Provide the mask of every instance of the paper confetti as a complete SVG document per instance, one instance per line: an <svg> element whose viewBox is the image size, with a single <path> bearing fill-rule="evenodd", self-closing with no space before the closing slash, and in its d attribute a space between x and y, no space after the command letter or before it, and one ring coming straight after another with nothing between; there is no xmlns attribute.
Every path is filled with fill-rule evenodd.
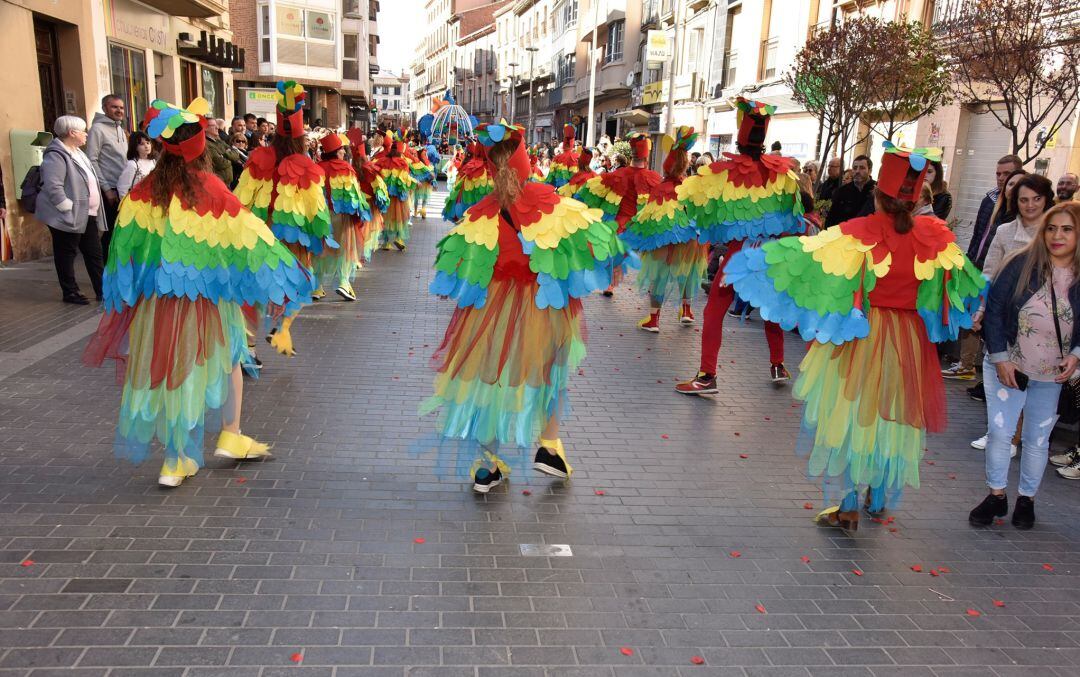
<svg viewBox="0 0 1080 677"><path fill-rule="evenodd" d="M742 553L741 552L736 550L737 551L732 551L729 553L732 558L740 558Z"/></svg>
<svg viewBox="0 0 1080 677"><path fill-rule="evenodd" d="M762 614L766 614L767 613L766 609L764 605L760 603L758 603L755 607L756 611Z"/></svg>
<svg viewBox="0 0 1080 677"><path fill-rule="evenodd" d="M803 508L807 510L812 510L814 506L811 502L807 502L803 504Z"/></svg>
<svg viewBox="0 0 1080 677"><path fill-rule="evenodd" d="M299 652L291 654L290 660L295 663L300 663L303 659L303 654Z"/></svg>
<svg viewBox="0 0 1080 677"><path fill-rule="evenodd" d="M951 573L951 569L949 567L945 566L938 566L938 571L942 573Z"/></svg>
<svg viewBox="0 0 1080 677"><path fill-rule="evenodd" d="M863 571L859 570L861 569L854 568L850 571L856 576L861 576L863 575Z"/></svg>
<svg viewBox="0 0 1080 677"><path fill-rule="evenodd" d="M1042 566L1043 569L1049 572L1050 572L1054 571L1054 567L1050 564L1045 562Z"/></svg>
<svg viewBox="0 0 1080 677"><path fill-rule="evenodd" d="M426 542L426 539L422 537L418 537L414 539L414 543L418 544L422 544Z"/></svg>
<svg viewBox="0 0 1080 677"><path fill-rule="evenodd" d="M981 612L975 609L970 608L966 610L967 615L974 617L978 617L981 616Z"/></svg>
<svg viewBox="0 0 1080 677"><path fill-rule="evenodd" d="M804 555L800 558L803 563L806 564L810 563L810 559L809 557Z"/></svg>
<svg viewBox="0 0 1080 677"><path fill-rule="evenodd" d="M745 454L739 454L739 457L742 459L747 459L749 455ZM736 434L738 434L737 432Z"/></svg>
<svg viewBox="0 0 1080 677"><path fill-rule="evenodd" d="M669 439L669 435L665 434L661 434L660 437L665 440Z"/></svg>
<svg viewBox="0 0 1080 677"><path fill-rule="evenodd" d="M627 656L631 656L634 654L634 650L632 648L628 647L622 647L619 652L623 655Z"/></svg>
<svg viewBox="0 0 1080 677"><path fill-rule="evenodd" d="M531 490L527 489L523 489L525 490L522 490L522 494L526 496L530 496L532 494Z"/></svg>
<svg viewBox="0 0 1080 677"><path fill-rule="evenodd" d="M29 559L25 559L27 560L24 560L20 563L22 567L29 567L35 564L34 560Z"/></svg>
<svg viewBox="0 0 1080 677"><path fill-rule="evenodd" d="M247 479L243 477L235 478L235 482L238 484L243 484L247 482Z"/></svg>
<svg viewBox="0 0 1080 677"><path fill-rule="evenodd" d="M605 493L604 490L597 489L594 493L598 496L602 496L606 494Z"/></svg>
<svg viewBox="0 0 1080 677"><path fill-rule="evenodd" d="M923 571L921 565L915 564L917 565L912 565L910 568L913 572L920 573Z"/></svg>
<svg viewBox="0 0 1080 677"><path fill-rule="evenodd" d="M703 657L694 655L696 656L692 656L690 660L692 664L697 665L701 665L705 664L705 660Z"/></svg>
<svg viewBox="0 0 1080 677"><path fill-rule="evenodd" d="M993 600L993 603L995 607L1005 607L1005 602L1001 600Z"/></svg>

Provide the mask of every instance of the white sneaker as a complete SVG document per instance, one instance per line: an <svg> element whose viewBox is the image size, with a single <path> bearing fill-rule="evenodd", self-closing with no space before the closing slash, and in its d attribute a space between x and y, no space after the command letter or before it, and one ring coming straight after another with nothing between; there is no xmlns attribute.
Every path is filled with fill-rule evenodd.
<svg viewBox="0 0 1080 677"><path fill-rule="evenodd" d="M183 476L175 475L159 475L159 486L173 488L180 486L185 478Z"/></svg>
<svg viewBox="0 0 1080 677"><path fill-rule="evenodd" d="M1050 464L1060 467L1069 466L1080 460L1080 448L1072 447L1063 453L1050 456L1048 460Z"/></svg>
<svg viewBox="0 0 1080 677"><path fill-rule="evenodd" d="M985 435L969 443L971 447L978 450L985 450L987 445L988 439L988 435Z"/></svg>
<svg viewBox="0 0 1080 677"><path fill-rule="evenodd" d="M1063 467L1059 467L1056 471L1058 475L1065 479L1072 480L1080 480L1080 457L1075 462Z"/></svg>

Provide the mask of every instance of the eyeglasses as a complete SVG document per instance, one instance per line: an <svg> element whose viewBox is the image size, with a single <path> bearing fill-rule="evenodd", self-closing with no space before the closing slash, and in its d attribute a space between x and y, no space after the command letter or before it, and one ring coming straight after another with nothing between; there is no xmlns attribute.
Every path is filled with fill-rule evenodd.
<svg viewBox="0 0 1080 677"><path fill-rule="evenodd" d="M247 145L247 141L243 139L238 139L233 141L234 145Z"/></svg>

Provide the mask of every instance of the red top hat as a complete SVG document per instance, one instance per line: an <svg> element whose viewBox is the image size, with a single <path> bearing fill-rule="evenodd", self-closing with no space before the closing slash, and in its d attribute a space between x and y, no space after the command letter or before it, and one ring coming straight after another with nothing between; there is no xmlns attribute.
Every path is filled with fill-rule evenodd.
<svg viewBox="0 0 1080 677"><path fill-rule="evenodd" d="M321 149L323 153L331 153L335 152L344 146L342 135L335 133L331 133L320 140Z"/></svg>
<svg viewBox="0 0 1080 677"><path fill-rule="evenodd" d="M883 145L885 149L882 159L877 180L877 190L898 200L917 202L925 179L926 170L931 161L941 162L942 152L941 148L928 148L906 149L885 141Z"/></svg>
<svg viewBox="0 0 1080 677"><path fill-rule="evenodd" d="M627 140L631 147L634 160L648 160L651 148L651 141L648 135L641 133L635 133L629 136Z"/></svg>
<svg viewBox="0 0 1080 677"><path fill-rule="evenodd" d="M366 145L365 143L366 139L364 133L358 128L354 127L347 130L346 134L351 146L355 148Z"/></svg>
<svg viewBox="0 0 1080 677"><path fill-rule="evenodd" d="M277 103L277 133L293 138L301 138L305 133L303 119L303 108L306 97L306 93L301 85L293 81L278 81L275 96Z"/></svg>
<svg viewBox="0 0 1080 677"><path fill-rule="evenodd" d="M770 117L776 110L775 106L739 97L736 102L738 130L737 145L748 150L763 150Z"/></svg>
<svg viewBox="0 0 1080 677"><path fill-rule="evenodd" d="M566 124L563 128L564 151L570 152L573 148L573 143L575 139L575 130L572 125Z"/></svg>

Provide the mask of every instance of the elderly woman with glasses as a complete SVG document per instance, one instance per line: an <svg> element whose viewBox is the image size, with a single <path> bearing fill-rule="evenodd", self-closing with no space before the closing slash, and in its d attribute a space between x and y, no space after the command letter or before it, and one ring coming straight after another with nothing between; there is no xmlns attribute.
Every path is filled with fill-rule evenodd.
<svg viewBox="0 0 1080 677"><path fill-rule="evenodd" d="M52 238L55 266L64 302L86 306L90 301L81 292L75 277L74 264L77 254L81 252L97 301L102 299L103 254L100 233L108 230L100 181L91 162L81 149L87 142L87 126L84 120L76 116L61 116L54 123L54 139L45 150L40 170L42 185L36 201L35 216L49 227Z"/></svg>

